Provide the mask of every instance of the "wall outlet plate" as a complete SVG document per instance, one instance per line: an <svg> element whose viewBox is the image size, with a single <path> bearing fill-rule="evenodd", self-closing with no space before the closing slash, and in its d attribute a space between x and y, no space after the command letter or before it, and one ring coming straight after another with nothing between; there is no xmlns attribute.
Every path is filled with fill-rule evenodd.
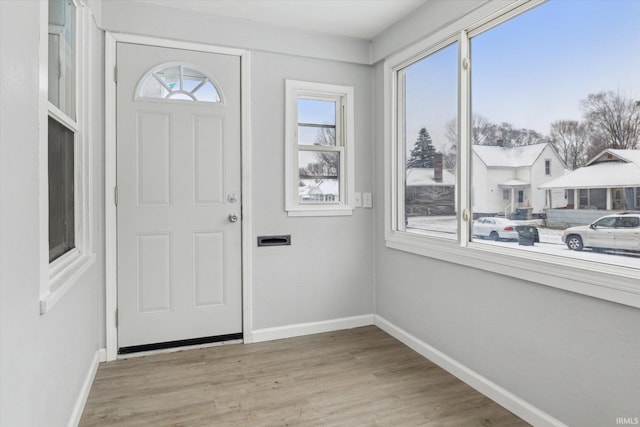
<svg viewBox="0 0 640 427"><path fill-rule="evenodd" d="M354 206L355 208L362 207L362 193L360 192L355 192L354 195Z"/></svg>
<svg viewBox="0 0 640 427"><path fill-rule="evenodd" d="M368 208L372 208L372 193L363 193L363 199L362 204L363 202L363 207Z"/></svg>

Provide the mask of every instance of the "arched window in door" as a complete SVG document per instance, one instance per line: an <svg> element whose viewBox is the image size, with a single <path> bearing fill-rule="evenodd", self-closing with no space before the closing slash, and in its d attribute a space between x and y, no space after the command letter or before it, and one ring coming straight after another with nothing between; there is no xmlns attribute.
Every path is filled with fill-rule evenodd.
<svg viewBox="0 0 640 427"><path fill-rule="evenodd" d="M213 103L224 103L222 93L211 76L194 65L178 63L167 63L156 66L146 73L139 82L136 89L135 100L195 101Z"/></svg>

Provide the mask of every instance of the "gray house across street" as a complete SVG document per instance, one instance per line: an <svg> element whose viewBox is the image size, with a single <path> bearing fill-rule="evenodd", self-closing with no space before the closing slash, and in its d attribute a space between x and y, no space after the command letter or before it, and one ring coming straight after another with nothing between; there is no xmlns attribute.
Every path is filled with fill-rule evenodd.
<svg viewBox="0 0 640 427"><path fill-rule="evenodd" d="M547 191L548 206L552 206L552 193L564 188L568 202L565 209L547 209L547 225L561 227L572 225L587 224L604 215L615 212L640 210L640 150L606 149L593 158L584 166L543 184L538 187Z"/></svg>

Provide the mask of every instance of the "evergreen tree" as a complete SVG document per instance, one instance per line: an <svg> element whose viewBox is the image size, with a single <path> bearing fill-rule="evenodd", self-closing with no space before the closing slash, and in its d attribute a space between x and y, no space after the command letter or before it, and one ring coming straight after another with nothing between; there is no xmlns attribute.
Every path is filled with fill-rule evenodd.
<svg viewBox="0 0 640 427"><path fill-rule="evenodd" d="M434 168L434 158L436 151L431 138L426 128L423 127L419 132L419 135L410 153L410 157L407 161L407 168Z"/></svg>

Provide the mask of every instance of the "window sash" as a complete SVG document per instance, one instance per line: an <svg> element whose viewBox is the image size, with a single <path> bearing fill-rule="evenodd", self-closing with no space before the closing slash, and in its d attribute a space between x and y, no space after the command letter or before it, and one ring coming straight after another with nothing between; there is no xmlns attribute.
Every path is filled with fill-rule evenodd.
<svg viewBox="0 0 640 427"><path fill-rule="evenodd" d="M318 205L325 204L339 204L343 202L345 192L344 181L344 139L342 130L344 121L343 115L344 107L344 100L343 96L324 97L318 97L298 96L297 101L301 99L324 101L335 103L335 124L305 123L298 121L297 126L297 131L301 127L309 127L321 129L335 129L335 145L319 145L300 144L299 135L296 131L296 151L295 155L296 165L296 170L300 170L299 157L299 152L305 152L310 153L314 152L319 153L338 153L338 162L339 164L337 177L339 190L337 200L302 200L299 196L298 203L307 205L310 204ZM322 178L318 175L317 179ZM330 180L335 178L326 178Z"/></svg>
<svg viewBox="0 0 640 427"><path fill-rule="evenodd" d="M47 103L48 121L52 120L72 132L72 145L71 162L73 166L71 173L72 200L68 201L73 205L73 230L67 230L71 235L73 242L60 242L53 248L49 242L49 260L50 264L76 248L82 232L80 214L81 209L80 205L81 201L79 193L79 173L82 163L81 155L78 149L79 127L79 116L78 112L80 92L79 87L80 63L81 33L84 27L80 21L84 15L75 0L61 0L62 4L66 2L73 7L69 9L66 5L58 11L64 12L64 23L72 28L73 34L72 44L66 47L72 51L62 56L58 53L58 60L62 62L64 58L72 58L72 63L61 64L54 69L54 73L59 73L56 88L58 92L57 104L52 101L51 96L48 97ZM48 31L49 36L64 34L59 24L49 22ZM48 63L48 79L51 84L51 59ZM63 78L65 70L71 72L70 78ZM59 51L65 47L57 45ZM66 22L67 18L74 21L70 23ZM51 207L51 201L49 201L49 214ZM49 188L49 197L53 196ZM53 58L50 51L49 59ZM51 229L48 237L51 238ZM51 228L51 217L49 223ZM48 44L51 49L49 40Z"/></svg>
<svg viewBox="0 0 640 427"><path fill-rule="evenodd" d="M76 193L75 189L76 175L75 147L76 133L50 116L48 123L49 130L48 139L49 222L49 263L76 247L75 237L76 233Z"/></svg>
<svg viewBox="0 0 640 427"><path fill-rule="evenodd" d="M422 54L405 61L394 69L394 89L397 112L395 119L393 133L395 139L394 160L395 178L393 186L395 193L395 206L393 214L394 229L405 233L408 220L405 204L407 195L406 180L406 159L407 146L413 136L407 134L405 127L405 118L407 114L405 96L407 89L406 73L409 67L445 49L457 44L460 50L460 40L459 36L449 37L433 46ZM427 230L411 230L410 233L417 233L421 235L430 235L449 240L453 239L457 240L460 234L459 226L455 236ZM459 194L460 179L457 164L456 171L455 193ZM459 209L459 198L456 194L453 201L457 212ZM458 98L460 95L460 88L458 87Z"/></svg>
<svg viewBox="0 0 640 427"><path fill-rule="evenodd" d="M58 16L48 16L48 62L49 102L65 114L71 120L75 121L77 117L78 93L78 51L80 33L79 28L79 8L76 0L48 0L50 14L57 12Z"/></svg>

